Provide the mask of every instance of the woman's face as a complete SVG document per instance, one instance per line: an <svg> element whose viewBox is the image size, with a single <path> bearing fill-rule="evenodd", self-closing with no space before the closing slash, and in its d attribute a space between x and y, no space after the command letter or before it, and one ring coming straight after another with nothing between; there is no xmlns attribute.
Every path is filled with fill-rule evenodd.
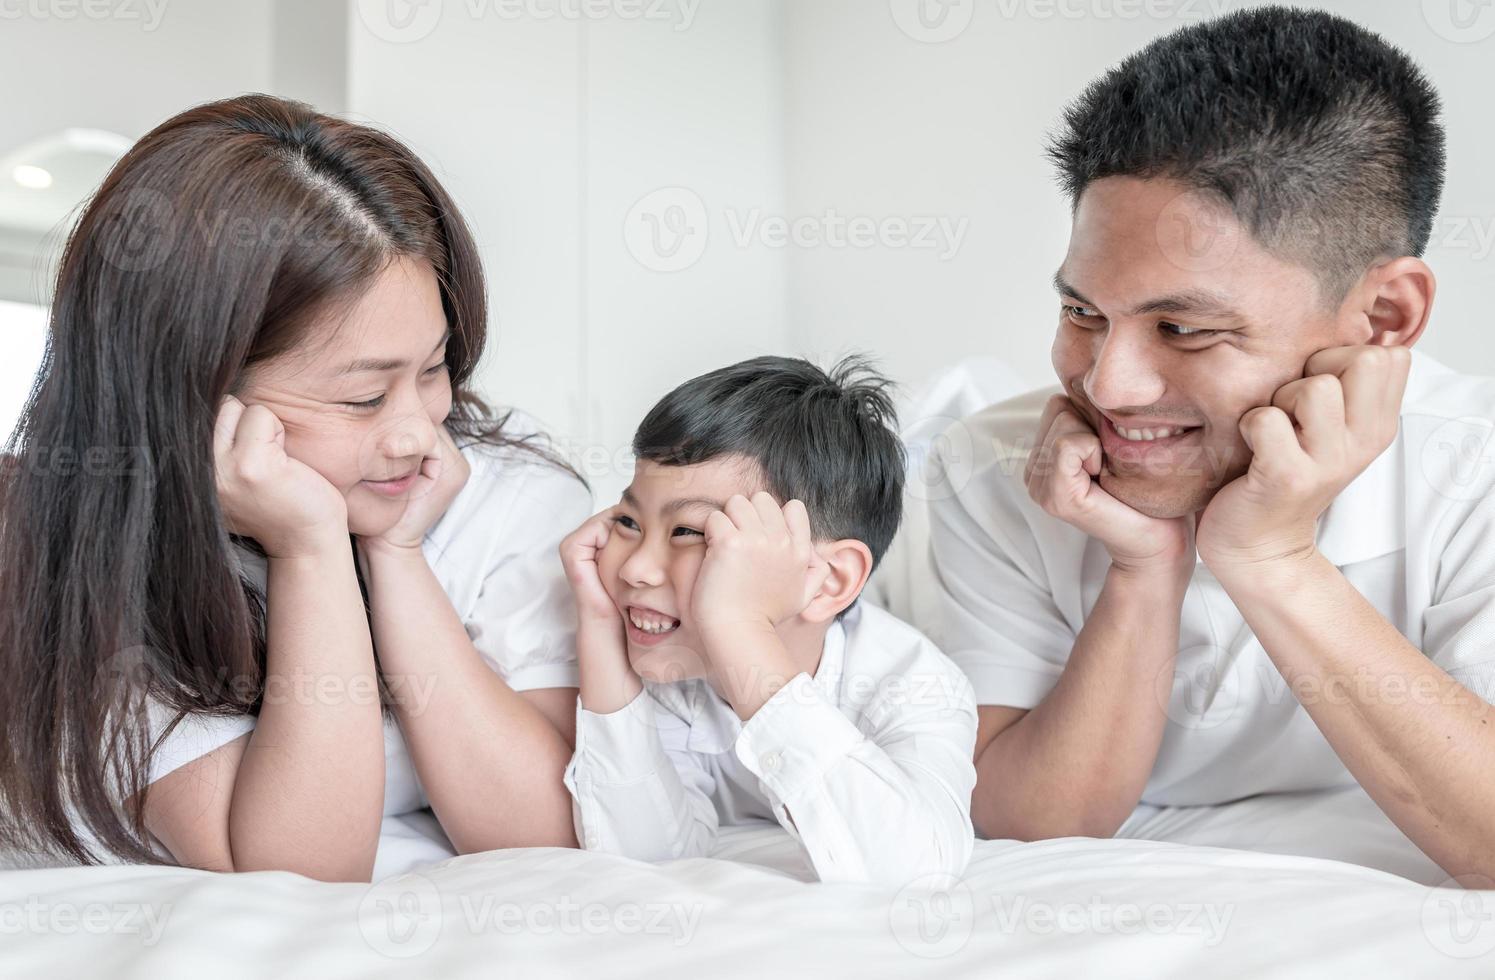
<svg viewBox="0 0 1495 980"><path fill-rule="evenodd" d="M434 270L425 260L403 257L391 262L354 304L333 310L313 324L300 348L250 369L237 395L246 404L263 404L285 425L285 453L312 468L342 493L346 501L350 532L367 537L382 534L398 521L408 501L410 477L417 473L425 456L435 451L438 428L451 412L452 390L445 361L448 327Z"/></svg>

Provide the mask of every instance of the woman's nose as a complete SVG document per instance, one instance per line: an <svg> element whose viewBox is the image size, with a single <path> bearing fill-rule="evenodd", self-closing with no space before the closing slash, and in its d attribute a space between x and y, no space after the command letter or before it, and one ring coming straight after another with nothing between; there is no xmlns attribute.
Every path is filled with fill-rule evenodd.
<svg viewBox="0 0 1495 980"><path fill-rule="evenodd" d="M382 455L390 459L408 459L430 455L437 443L437 433L435 425L423 409L405 413L382 430L379 442L379 449Z"/></svg>

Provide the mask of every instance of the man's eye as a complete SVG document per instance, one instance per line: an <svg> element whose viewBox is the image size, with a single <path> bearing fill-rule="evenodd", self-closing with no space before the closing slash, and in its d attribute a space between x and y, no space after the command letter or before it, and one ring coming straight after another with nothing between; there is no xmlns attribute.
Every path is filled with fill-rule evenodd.
<svg viewBox="0 0 1495 980"><path fill-rule="evenodd" d="M1164 332L1176 337L1185 338L1204 337L1219 332L1214 330L1187 327L1182 325L1164 322L1159 325Z"/></svg>
<svg viewBox="0 0 1495 980"><path fill-rule="evenodd" d="M618 515L613 518L613 523L626 529L634 531L640 530L632 518L625 515Z"/></svg>
<svg viewBox="0 0 1495 980"><path fill-rule="evenodd" d="M1078 325L1088 327L1097 325L1096 322L1104 319L1098 311L1088 307L1066 304L1061 307L1064 314Z"/></svg>
<svg viewBox="0 0 1495 980"><path fill-rule="evenodd" d="M344 402L343 404L348 407L359 410L371 410L380 407L384 402L385 396L381 394L375 398L366 401L356 402Z"/></svg>
<svg viewBox="0 0 1495 980"><path fill-rule="evenodd" d="M679 526L674 529L672 533L673 537L703 536L703 532L697 529L683 526Z"/></svg>

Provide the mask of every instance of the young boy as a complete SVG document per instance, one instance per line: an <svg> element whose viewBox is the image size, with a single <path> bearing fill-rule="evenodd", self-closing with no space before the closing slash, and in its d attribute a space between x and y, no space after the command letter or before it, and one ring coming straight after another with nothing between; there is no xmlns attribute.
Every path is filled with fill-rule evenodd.
<svg viewBox="0 0 1495 980"><path fill-rule="evenodd" d="M649 412L634 437L635 474L618 505L590 519L560 546L579 615L580 690L575 754L566 772L581 846L652 861L708 854L719 826L773 818L800 842L820 880L904 883L925 873L961 874L972 850L971 802L976 715L970 686L961 671L915 629L856 599L900 523L904 459L884 381L856 360L844 361L829 374L802 360L764 356L707 374L677 387Z"/></svg>

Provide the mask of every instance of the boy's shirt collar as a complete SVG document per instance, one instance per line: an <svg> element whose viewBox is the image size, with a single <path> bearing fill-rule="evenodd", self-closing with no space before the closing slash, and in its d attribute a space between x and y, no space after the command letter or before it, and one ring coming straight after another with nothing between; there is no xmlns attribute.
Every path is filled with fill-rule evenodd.
<svg viewBox="0 0 1495 980"><path fill-rule="evenodd" d="M688 696L691 718L687 746L690 751L711 754L731 753L744 724L730 705L715 692L707 682L699 679L691 684L692 690ZM845 666L848 631L860 617L860 604L859 600L827 629L819 664L812 679L829 703L840 706L840 692Z"/></svg>

